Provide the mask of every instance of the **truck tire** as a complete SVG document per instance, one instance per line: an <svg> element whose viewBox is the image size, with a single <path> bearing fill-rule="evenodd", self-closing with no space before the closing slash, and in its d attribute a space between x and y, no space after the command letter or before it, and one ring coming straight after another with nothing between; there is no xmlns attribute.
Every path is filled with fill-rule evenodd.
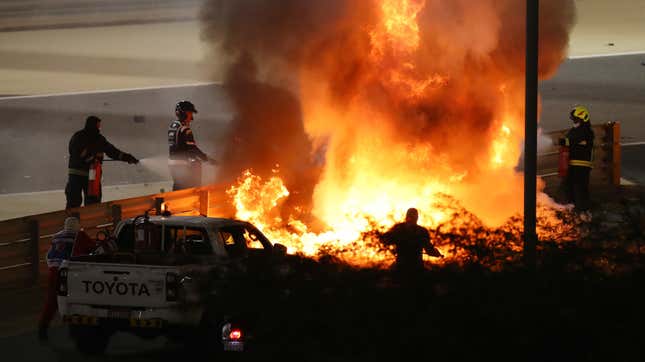
<svg viewBox="0 0 645 362"><path fill-rule="evenodd" d="M105 352L111 336L108 332L99 327L85 326L70 326L70 334L75 343L77 350L83 354L92 355L100 355Z"/></svg>

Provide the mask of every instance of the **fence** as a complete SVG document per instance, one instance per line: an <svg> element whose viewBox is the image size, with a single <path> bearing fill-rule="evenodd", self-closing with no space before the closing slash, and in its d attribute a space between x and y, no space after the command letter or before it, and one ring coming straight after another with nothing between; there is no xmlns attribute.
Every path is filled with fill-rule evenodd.
<svg viewBox="0 0 645 362"><path fill-rule="evenodd" d="M143 214L146 210L159 209L162 203L175 215L211 215L232 216L232 211L228 206L224 188L220 185L189 189L101 203L79 208L23 217L0 222L0 289L13 288L37 284L46 274L45 256L50 244L53 234L61 230L65 219L71 215L78 216L85 231L92 235L99 229L115 225L121 220Z"/></svg>
<svg viewBox="0 0 645 362"><path fill-rule="evenodd" d="M175 215L208 215L231 216L234 210L230 209L223 185L212 185L207 187L189 189L134 198L112 201L66 211L61 211L30 216L0 222L0 289L17 287L36 284L46 275L46 266L44 257L49 247L52 235L61 229L65 218L73 214L79 216L81 224L90 235L98 229L116 224L119 220L143 214L146 210L159 209L163 201ZM606 124L594 126L596 137L595 148L596 162L590 177L593 184L618 185L620 181L620 123L612 122ZM553 145L538 155L538 174L544 178L552 185L558 184L558 146ZM557 131L547 134L555 141L567 131Z"/></svg>

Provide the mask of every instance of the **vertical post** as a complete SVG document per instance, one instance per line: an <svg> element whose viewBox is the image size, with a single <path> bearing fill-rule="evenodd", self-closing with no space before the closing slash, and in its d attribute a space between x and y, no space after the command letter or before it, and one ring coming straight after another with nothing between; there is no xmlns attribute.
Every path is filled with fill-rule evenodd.
<svg viewBox="0 0 645 362"><path fill-rule="evenodd" d="M612 178L612 182L613 186L620 186L621 172L621 157L620 134L620 122L610 122L608 126L611 131L611 140L612 144L611 146Z"/></svg>
<svg viewBox="0 0 645 362"><path fill-rule="evenodd" d="M208 216L209 193L207 189L204 189L199 191L199 214L202 216Z"/></svg>
<svg viewBox="0 0 645 362"><path fill-rule="evenodd" d="M154 199L155 203L155 211L156 215L161 215L162 211L162 205L164 201L164 198L162 197L157 197Z"/></svg>
<svg viewBox="0 0 645 362"><path fill-rule="evenodd" d="M38 220L33 219L29 221L30 245L30 251L31 273L31 281L32 285L36 285L39 281L39 269L40 267L39 250L40 233Z"/></svg>
<svg viewBox="0 0 645 362"><path fill-rule="evenodd" d="M121 205L115 204L111 206L111 214L112 222L114 226L120 222L122 218L122 210Z"/></svg>
<svg viewBox="0 0 645 362"><path fill-rule="evenodd" d="M531 266L535 264L537 236L536 231L536 201L537 145L537 109L538 87L538 48L539 16L539 0L526 0L526 67L525 71L526 77L525 106L525 140L524 157L525 161L524 170L524 260L526 264Z"/></svg>

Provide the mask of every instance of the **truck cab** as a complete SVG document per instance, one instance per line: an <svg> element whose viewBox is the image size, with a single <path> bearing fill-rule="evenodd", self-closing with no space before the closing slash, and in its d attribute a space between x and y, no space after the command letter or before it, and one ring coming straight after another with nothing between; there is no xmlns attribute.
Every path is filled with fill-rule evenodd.
<svg viewBox="0 0 645 362"><path fill-rule="evenodd" d="M193 331L208 329L222 331L221 339L224 347L232 346L237 350L241 349L240 332L225 319L237 313L233 310L231 299L243 300L235 294L246 293L259 280L265 279L277 270L284 271L285 247L279 244L274 245L252 224L239 220L193 216L143 216L121 221L115 228L114 235L118 250L108 254L78 256L64 262L59 271L59 311L64 321L69 324L71 335L75 340L79 350L89 353L100 353L104 351L111 335L117 331L127 331L143 337L163 335L179 337Z"/></svg>

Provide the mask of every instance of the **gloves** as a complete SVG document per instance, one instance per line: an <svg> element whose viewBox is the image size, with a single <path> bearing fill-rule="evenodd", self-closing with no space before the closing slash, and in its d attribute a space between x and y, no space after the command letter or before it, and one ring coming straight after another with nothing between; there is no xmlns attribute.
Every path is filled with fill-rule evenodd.
<svg viewBox="0 0 645 362"><path fill-rule="evenodd" d="M129 164L135 164L139 163L139 160L135 158L135 157L128 153L124 153L121 159Z"/></svg>

